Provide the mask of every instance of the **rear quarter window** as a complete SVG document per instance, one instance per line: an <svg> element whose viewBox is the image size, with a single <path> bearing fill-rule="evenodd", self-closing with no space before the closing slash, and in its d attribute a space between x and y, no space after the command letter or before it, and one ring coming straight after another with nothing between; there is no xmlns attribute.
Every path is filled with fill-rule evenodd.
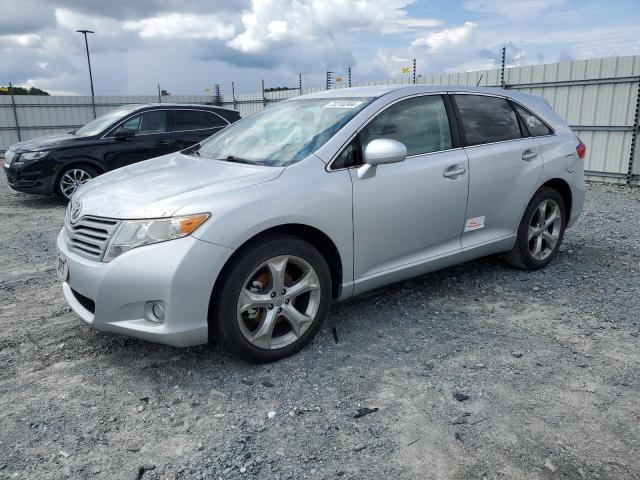
<svg viewBox="0 0 640 480"><path fill-rule="evenodd" d="M173 113L174 124L173 131L180 131L204 129L214 128L212 116L214 116L214 113L197 110L174 110ZM220 124L214 126L222 126L223 121L218 117Z"/></svg>
<svg viewBox="0 0 640 480"><path fill-rule="evenodd" d="M475 95L454 95L454 99L460 115L467 145L475 145L517 139L522 137L517 117L512 107L505 98Z"/></svg>
<svg viewBox="0 0 640 480"><path fill-rule="evenodd" d="M515 103L514 107L522 119L527 128L532 136L541 136L550 135L554 133L541 119L531 112L520 105L516 104Z"/></svg>

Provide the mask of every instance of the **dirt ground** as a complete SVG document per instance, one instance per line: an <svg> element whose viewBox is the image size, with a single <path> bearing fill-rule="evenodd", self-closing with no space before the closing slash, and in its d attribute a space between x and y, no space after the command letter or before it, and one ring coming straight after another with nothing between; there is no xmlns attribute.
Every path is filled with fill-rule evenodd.
<svg viewBox="0 0 640 480"><path fill-rule="evenodd" d="M640 189L592 184L581 221L567 233L559 257L545 270L533 273L519 272L490 257L391 286L332 307L327 324L314 342L299 354L276 364L257 366L235 360L215 345L178 349L91 330L66 305L54 269L55 239L63 220L65 205L53 199L13 193L0 180L0 478L84 478L125 479L204 478L503 479L640 479ZM355 418L364 407L377 410Z"/></svg>

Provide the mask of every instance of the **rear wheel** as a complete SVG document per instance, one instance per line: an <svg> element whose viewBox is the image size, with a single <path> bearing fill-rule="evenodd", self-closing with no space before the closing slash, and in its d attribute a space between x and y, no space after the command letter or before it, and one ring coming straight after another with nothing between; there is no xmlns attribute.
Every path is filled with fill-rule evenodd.
<svg viewBox="0 0 640 480"><path fill-rule="evenodd" d="M64 170L58 180L56 191L58 195L69 200L74 192L83 184L96 177L98 173L94 168L84 165L74 165Z"/></svg>
<svg viewBox="0 0 640 480"><path fill-rule="evenodd" d="M547 187L542 187L532 198L524 214L518 229L516 242L512 250L504 255L504 259L513 266L520 269L533 270L542 268L552 261L558 250L562 241L566 223L566 212L564 202L560 194L554 189Z"/></svg>
<svg viewBox="0 0 640 480"><path fill-rule="evenodd" d="M295 237L284 235L269 237L244 249L237 261L221 279L221 290L213 299L213 326L223 346L243 358L260 363L278 360L298 351L315 336L326 314L331 299L331 276L326 262L320 253L308 243Z"/></svg>

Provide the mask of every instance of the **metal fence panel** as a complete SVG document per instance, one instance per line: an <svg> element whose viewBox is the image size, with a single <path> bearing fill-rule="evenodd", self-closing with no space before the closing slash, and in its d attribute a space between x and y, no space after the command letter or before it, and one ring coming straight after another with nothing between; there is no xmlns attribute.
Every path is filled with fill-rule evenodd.
<svg viewBox="0 0 640 480"><path fill-rule="evenodd" d="M633 175L640 176L640 148L635 149L633 165L629 166L634 134L640 76L640 55L507 68L504 73L507 88L544 97L572 127L588 147L585 168L596 178L625 181L630 170ZM90 96L15 96L21 140L64 132L82 125L93 118ZM298 89L277 91L246 93L216 97L212 95L173 95L161 98L161 102L201 104L217 102L227 108L235 108L244 117L260 110L269 104L300 95ZM415 83L426 84L476 86L500 86L501 69L469 72L448 72L443 74L417 77ZM0 152L19 140L10 95L0 96ZM140 95L136 96L95 96L97 114L100 115L120 105L134 103L158 103L158 95ZM413 77L406 77L376 81L354 82L353 86L409 84ZM303 88L303 94L324 91L324 87ZM344 82L335 88L346 87Z"/></svg>

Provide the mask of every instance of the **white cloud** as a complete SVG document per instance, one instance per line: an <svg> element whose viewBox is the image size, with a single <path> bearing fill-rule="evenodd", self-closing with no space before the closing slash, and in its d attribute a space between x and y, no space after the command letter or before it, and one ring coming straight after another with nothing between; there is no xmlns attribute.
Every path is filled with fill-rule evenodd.
<svg viewBox="0 0 640 480"><path fill-rule="evenodd" d="M375 32L392 33L403 29L432 27L439 24L437 20L409 18L404 9L413 0L312 0L300 1L280 0L253 0L250 9L244 12L241 21L245 29L227 43L230 47L241 52L257 54L274 48L275 43L288 41L296 43L296 50L305 50L305 43L325 42L329 49L338 41L347 41L349 36L358 32ZM289 55L297 53L289 51Z"/></svg>
<svg viewBox="0 0 640 480"><path fill-rule="evenodd" d="M215 15L202 15L175 13L171 13L144 19L124 22L123 27L126 30L136 31L141 38L155 38L162 37L166 38L191 39L221 39L225 40L231 38L235 33L235 29L234 25L224 21Z"/></svg>
<svg viewBox="0 0 640 480"><path fill-rule="evenodd" d="M472 22L465 22L462 26L430 33L426 36L415 39L411 44L412 47L419 47L426 46L433 50L441 50L447 48L455 47L469 42L473 40L473 34L478 25Z"/></svg>
<svg viewBox="0 0 640 480"><path fill-rule="evenodd" d="M15 35L0 35L1 41L9 45L15 45L23 47L39 47L42 43L42 39L40 35L36 34L17 34Z"/></svg>

